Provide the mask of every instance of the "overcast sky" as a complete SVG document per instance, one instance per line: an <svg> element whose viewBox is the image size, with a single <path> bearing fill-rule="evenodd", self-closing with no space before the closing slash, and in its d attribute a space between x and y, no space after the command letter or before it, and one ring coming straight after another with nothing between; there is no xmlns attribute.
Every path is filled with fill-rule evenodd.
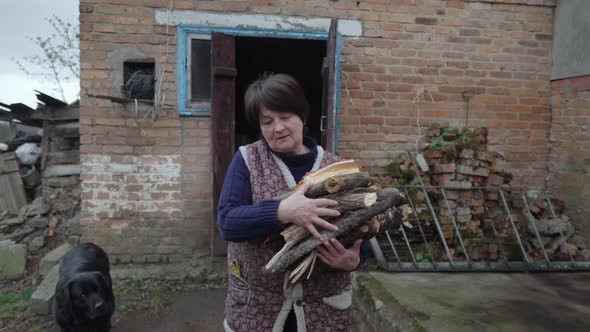
<svg viewBox="0 0 590 332"><path fill-rule="evenodd" d="M38 78L31 77L21 71L12 58L17 58L40 54L39 50L35 44L26 37L46 37L51 35L52 27L43 19L54 14L64 20L76 25L78 24L79 0L20 0L16 1L0 0L0 12L2 16L0 23L0 102L8 104L21 102L32 107L36 106L36 99L34 90L39 90L60 99L59 93L53 90L53 85ZM79 91L79 82L67 82L65 89L66 101L71 102L76 99Z"/></svg>

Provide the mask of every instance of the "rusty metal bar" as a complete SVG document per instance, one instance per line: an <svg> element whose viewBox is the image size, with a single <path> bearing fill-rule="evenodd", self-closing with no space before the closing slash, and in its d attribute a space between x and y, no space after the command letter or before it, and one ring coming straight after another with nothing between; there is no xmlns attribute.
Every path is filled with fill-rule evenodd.
<svg viewBox="0 0 590 332"><path fill-rule="evenodd" d="M452 265L447 262L440 262L436 269L429 263L421 263L419 269L415 268L413 263L407 262L399 264L390 262L385 268L386 270L406 272L482 272L486 271L497 272L566 272L572 270L570 262L551 262L549 265L544 262L534 262L514 261L507 264L501 263L497 263L473 262L470 264L466 262L456 262ZM578 271L590 271L590 262L578 262Z"/></svg>
<svg viewBox="0 0 590 332"><path fill-rule="evenodd" d="M411 198L407 189L408 188L404 188L407 198L412 210L412 214L413 214L415 218L421 234L424 241L430 257L434 266L436 267L436 261L433 254L428 241L422 228L420 220L416 212L416 209Z"/></svg>
<svg viewBox="0 0 590 332"><path fill-rule="evenodd" d="M494 220L493 222L492 220L491 224L494 235L495 237L499 244L500 242L500 237L496 229ZM477 190L482 194L482 195L484 203L483 206L484 210L486 213L487 216L488 209L487 205L485 203L485 196L482 190L480 189ZM504 252L503 253L502 257L503 259L505 264L508 265L508 260Z"/></svg>
<svg viewBox="0 0 590 332"><path fill-rule="evenodd" d="M551 215L552 215L553 219L557 219L558 218L553 207L553 205L547 193L545 191L544 195L549 207ZM568 255L572 264L573 269L577 269L575 259L568 249ZM567 240L566 240L562 230L560 228L559 230L560 234L563 241L563 243L567 243Z"/></svg>
<svg viewBox="0 0 590 332"><path fill-rule="evenodd" d="M541 246L542 252L547 263L548 265L550 262L550 260L545 249L544 244L537 227L536 225L536 221L529 208L527 199L525 193L522 193L522 196L525 208L527 213L530 217L530 221L533 227L535 235Z"/></svg>
<svg viewBox="0 0 590 332"><path fill-rule="evenodd" d="M452 223L457 235L459 242L464 254L467 261L469 263L470 261L468 253L465 247L454 216L449 205L444 188L441 188L441 192L448 212L451 218Z"/></svg>
<svg viewBox="0 0 590 332"><path fill-rule="evenodd" d="M490 191L499 192L500 196L498 208L504 210L503 221L507 216L511 228L514 233L514 238L507 238L502 241L515 239L519 246L522 256L522 261L509 261L505 251L499 248L502 252L497 261L474 261L467 255L459 260L450 256L450 248L442 231L442 226L434 209L433 202L428 194L428 189L437 187L424 185L422 178L418 175L419 185L414 188L419 188L424 195L429 212L432 216L438 233L442 240L449 261L437 262L433 254L434 250L434 242L429 242L414 203L408 191L413 186L400 186L406 194L423 241L428 251L430 262L424 263L419 262L412 246L420 243L411 244L408 232L404 231L406 226L400 225L401 234L411 257L411 262L408 256L402 260L390 233L385 231L386 236L396 260L390 258L387 260L381 255L380 265L383 269L401 272L477 272L481 271L500 272L553 272L576 271L590 271L590 261L578 261L568 252L569 260L559 261L551 261L546 248L541 240L541 234L536 222L531 220L532 230L541 244L541 248L545 257L545 261L533 262L527 254L524 244L524 239L517 228L525 225L517 225L516 220L512 213L503 189L486 188ZM450 210L450 202L447 197L445 188L441 188L441 195L445 202L445 206L453 222L453 226L460 240L461 248L467 253L464 242L458 227L459 223ZM490 221L494 236L500 244L500 231L495 219ZM553 204L545 191L545 197L553 218L557 218ZM523 193L524 212L531 214L527 197ZM483 208L487 211L491 211L485 201L485 194L484 189L470 188L479 191L483 196L484 201ZM563 243L568 243L562 230L560 234ZM382 253L378 243L373 239L378 251ZM416 162L412 159L414 166L416 168ZM492 236L488 231L487 236Z"/></svg>
<svg viewBox="0 0 590 332"><path fill-rule="evenodd" d="M512 227L519 245L523 256L524 261L528 264L530 263L523 245L519 234L514 221L512 215L508 206L502 189L499 189L499 192L502 199L503 205L507 213Z"/></svg>
<svg viewBox="0 0 590 332"><path fill-rule="evenodd" d="M411 257L413 262L416 267L417 268L418 268L416 260L410 244L404 229L404 227L403 222L400 226L400 229L404 238L406 245L408 248L410 252Z"/></svg>
<svg viewBox="0 0 590 332"><path fill-rule="evenodd" d="M401 261L398 254L396 249L390 236L388 231L386 229L385 233L389 242L390 245L397 260L400 265L401 263Z"/></svg>
<svg viewBox="0 0 590 332"><path fill-rule="evenodd" d="M423 181L419 173L416 172L418 178L428 206L436 226L438 232L442 242L451 266L453 265L453 260L448 247L446 240L439 223L427 192ZM409 151L408 154L412 163L412 164L417 171L418 169L413 157Z"/></svg>
<svg viewBox="0 0 590 332"><path fill-rule="evenodd" d="M387 263L387 262L380 247L376 237L374 237L369 240L370 249L371 248L379 266L384 267Z"/></svg>

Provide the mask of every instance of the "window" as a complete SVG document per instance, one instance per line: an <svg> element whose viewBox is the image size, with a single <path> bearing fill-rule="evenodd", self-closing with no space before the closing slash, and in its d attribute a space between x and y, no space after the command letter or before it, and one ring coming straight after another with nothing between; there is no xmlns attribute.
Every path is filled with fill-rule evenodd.
<svg viewBox="0 0 590 332"><path fill-rule="evenodd" d="M154 80L155 64L154 59L150 58L148 59L138 59L125 61L123 66L124 74L122 92L125 97L132 99L137 99L154 100L154 92L155 78Z"/></svg>
<svg viewBox="0 0 590 332"><path fill-rule="evenodd" d="M187 42L188 49L187 60L187 85L186 104L189 108L204 112L209 111L210 103L210 93L211 75L210 60L211 56L210 39L210 35L198 34L189 34Z"/></svg>

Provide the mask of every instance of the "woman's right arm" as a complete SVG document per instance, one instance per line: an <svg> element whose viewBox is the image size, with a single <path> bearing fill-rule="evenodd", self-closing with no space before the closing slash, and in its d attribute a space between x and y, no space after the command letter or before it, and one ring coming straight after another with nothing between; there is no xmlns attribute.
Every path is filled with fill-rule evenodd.
<svg viewBox="0 0 590 332"><path fill-rule="evenodd" d="M241 155L238 151L234 156L226 173L218 207L218 214L217 223L221 238L226 241L239 242L246 241L265 236L279 229L279 224L277 218L277 212L281 201L269 200L261 201L253 204L250 182L250 173Z"/></svg>

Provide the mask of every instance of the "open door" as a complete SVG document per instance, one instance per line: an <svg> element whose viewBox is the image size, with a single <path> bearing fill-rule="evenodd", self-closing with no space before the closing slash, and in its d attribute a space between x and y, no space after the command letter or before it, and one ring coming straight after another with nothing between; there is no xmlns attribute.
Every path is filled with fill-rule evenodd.
<svg viewBox="0 0 590 332"><path fill-rule="evenodd" d="M335 152L335 136L337 100L336 101L337 82L336 78L337 70L336 66L337 44L337 19L332 19L331 21L327 43L327 49L322 68L323 89L322 104L322 112L320 128L322 137L321 144L327 151Z"/></svg>
<svg viewBox="0 0 590 332"><path fill-rule="evenodd" d="M217 208L225 174L230 163L235 149L234 144L234 132L235 84L236 72L235 37L221 33L213 32L211 38L211 71L212 75L211 90L211 97L212 155L213 185L213 223L211 227L211 255L220 256L226 254L226 243L221 240L217 228Z"/></svg>

